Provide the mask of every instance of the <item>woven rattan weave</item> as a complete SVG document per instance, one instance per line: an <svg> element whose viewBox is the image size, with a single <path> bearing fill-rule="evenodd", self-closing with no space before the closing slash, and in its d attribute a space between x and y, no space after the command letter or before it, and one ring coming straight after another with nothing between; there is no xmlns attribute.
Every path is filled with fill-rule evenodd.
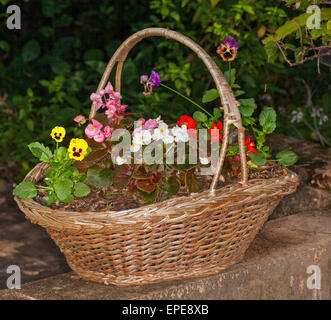
<svg viewBox="0 0 331 320"><path fill-rule="evenodd" d="M45 228L64 254L70 267L84 279L110 284L123 285L138 285L205 276L217 273L240 261L249 245L283 196L294 192L298 184L297 175L284 168L284 175L276 178L248 180L244 141L245 137L237 102L221 71L205 51L193 41L177 32L160 28L149 28L136 33L122 44L111 59L99 84L98 91L104 87L115 64L118 63L116 75L116 90L120 91L120 80L122 67L128 53L133 46L144 38L152 36L162 36L176 40L191 48L204 62L211 74L219 91L224 112L224 132L218 167L213 179L210 190L185 197L179 197L139 208L121 211L105 212L72 212L46 207L31 199L14 198L29 220ZM242 181L217 189L217 185L223 165L228 142L229 127L232 123L237 127L241 161ZM24 179L36 182L42 178L48 164L40 163ZM95 115L95 106L92 105L90 119Z"/></svg>

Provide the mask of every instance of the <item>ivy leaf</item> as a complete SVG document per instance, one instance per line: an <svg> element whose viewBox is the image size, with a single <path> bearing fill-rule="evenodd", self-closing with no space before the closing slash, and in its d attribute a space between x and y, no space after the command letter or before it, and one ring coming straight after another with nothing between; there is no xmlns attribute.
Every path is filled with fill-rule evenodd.
<svg viewBox="0 0 331 320"><path fill-rule="evenodd" d="M298 158L297 154L292 151L282 151L276 154L276 158L280 164L284 165L285 166L290 166L294 164L298 161L299 157Z"/></svg>
<svg viewBox="0 0 331 320"><path fill-rule="evenodd" d="M87 196L90 192L90 187L87 185L81 182L79 182L74 185L74 196L78 197L82 197Z"/></svg>
<svg viewBox="0 0 331 320"><path fill-rule="evenodd" d="M33 155L41 161L48 162L51 160L53 155L50 149L42 144L38 142L34 142L30 144L29 143L28 147Z"/></svg>
<svg viewBox="0 0 331 320"><path fill-rule="evenodd" d="M199 122L203 122L207 121L208 118L206 114L205 114L200 111L196 111L195 113L194 111L193 118L193 119Z"/></svg>
<svg viewBox="0 0 331 320"><path fill-rule="evenodd" d="M24 181L17 185L13 191L13 195L22 198L32 198L36 196L37 194L37 189L35 185L35 184L30 181Z"/></svg>
<svg viewBox="0 0 331 320"><path fill-rule="evenodd" d="M266 164L266 159L264 154L262 153L257 153L257 154L250 152L248 155L251 160L254 164L258 166L262 166Z"/></svg>
<svg viewBox="0 0 331 320"><path fill-rule="evenodd" d="M203 103L207 103L212 101L218 98L219 98L219 92L215 89L209 89L211 90L207 90L204 95L203 94L202 101Z"/></svg>
<svg viewBox="0 0 331 320"><path fill-rule="evenodd" d="M266 108L260 113L259 118L259 122L262 127L264 133L269 134L275 130L276 126L276 117L277 117L276 113L274 109L270 107L269 107L267 108Z"/></svg>
<svg viewBox="0 0 331 320"><path fill-rule="evenodd" d="M73 183L71 180L67 179L63 179L61 180L57 180L54 184L54 189L56 193L56 194L60 201L63 201L67 199L71 193L73 185Z"/></svg>

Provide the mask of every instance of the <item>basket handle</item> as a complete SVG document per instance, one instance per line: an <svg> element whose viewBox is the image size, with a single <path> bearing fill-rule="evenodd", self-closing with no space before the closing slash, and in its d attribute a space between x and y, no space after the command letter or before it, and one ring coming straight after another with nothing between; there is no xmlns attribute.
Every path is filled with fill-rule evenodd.
<svg viewBox="0 0 331 320"><path fill-rule="evenodd" d="M224 127L223 136L218 165L210 187L210 192L213 194L219 180L224 162L229 140L229 128L231 124L235 125L238 130L238 139L241 162L242 183L247 184L248 177L246 156L245 151L245 130L242 124L240 113L238 107L240 104L235 98L231 88L228 83L225 77L214 61L202 47L189 38L175 31L162 28L148 28L137 32L125 40L122 44L116 51L110 60L98 85L97 92L104 88L112 70L116 63L118 63L116 73L116 91L120 92L121 74L123 65L129 52L135 45L146 37L161 36L167 38L173 39L183 44L196 53L198 57L202 60L208 69L215 83L220 96L222 107L224 111ZM94 102L91 107L89 118L93 118L96 113L96 107Z"/></svg>

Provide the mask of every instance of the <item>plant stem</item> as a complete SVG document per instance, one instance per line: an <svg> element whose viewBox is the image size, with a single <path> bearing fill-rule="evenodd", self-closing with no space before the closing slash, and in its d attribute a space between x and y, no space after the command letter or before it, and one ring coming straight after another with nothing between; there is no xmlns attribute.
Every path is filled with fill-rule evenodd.
<svg viewBox="0 0 331 320"><path fill-rule="evenodd" d="M229 84L231 88L231 61L229 61Z"/></svg>
<svg viewBox="0 0 331 320"><path fill-rule="evenodd" d="M173 92L190 102L202 110L211 117L213 117L213 115L212 115L206 110L201 106L189 98L177 91L161 83L160 85Z"/></svg>

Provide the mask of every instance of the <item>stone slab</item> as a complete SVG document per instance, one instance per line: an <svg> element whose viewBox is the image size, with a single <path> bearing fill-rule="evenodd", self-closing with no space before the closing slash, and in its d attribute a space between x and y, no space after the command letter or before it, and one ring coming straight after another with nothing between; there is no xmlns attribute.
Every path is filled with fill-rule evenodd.
<svg viewBox="0 0 331 320"><path fill-rule="evenodd" d="M154 300L171 299L199 299L203 300L212 299L216 300L239 299L266 299L271 300L278 299L282 300L286 299L325 300L331 299L331 211L326 212L309 214L299 214L283 217L269 221L258 235L248 250L243 261L216 275L204 278L184 280L151 285L120 287L112 285L105 285L82 280L74 273L70 272L29 283L23 285L20 290L0 290L0 300L8 299L13 300L22 299L26 300L53 299L63 300L76 299L118 300L123 299L150 299ZM321 271L321 289L307 289L307 278L312 275L307 273L307 268L311 265L317 265Z"/></svg>

